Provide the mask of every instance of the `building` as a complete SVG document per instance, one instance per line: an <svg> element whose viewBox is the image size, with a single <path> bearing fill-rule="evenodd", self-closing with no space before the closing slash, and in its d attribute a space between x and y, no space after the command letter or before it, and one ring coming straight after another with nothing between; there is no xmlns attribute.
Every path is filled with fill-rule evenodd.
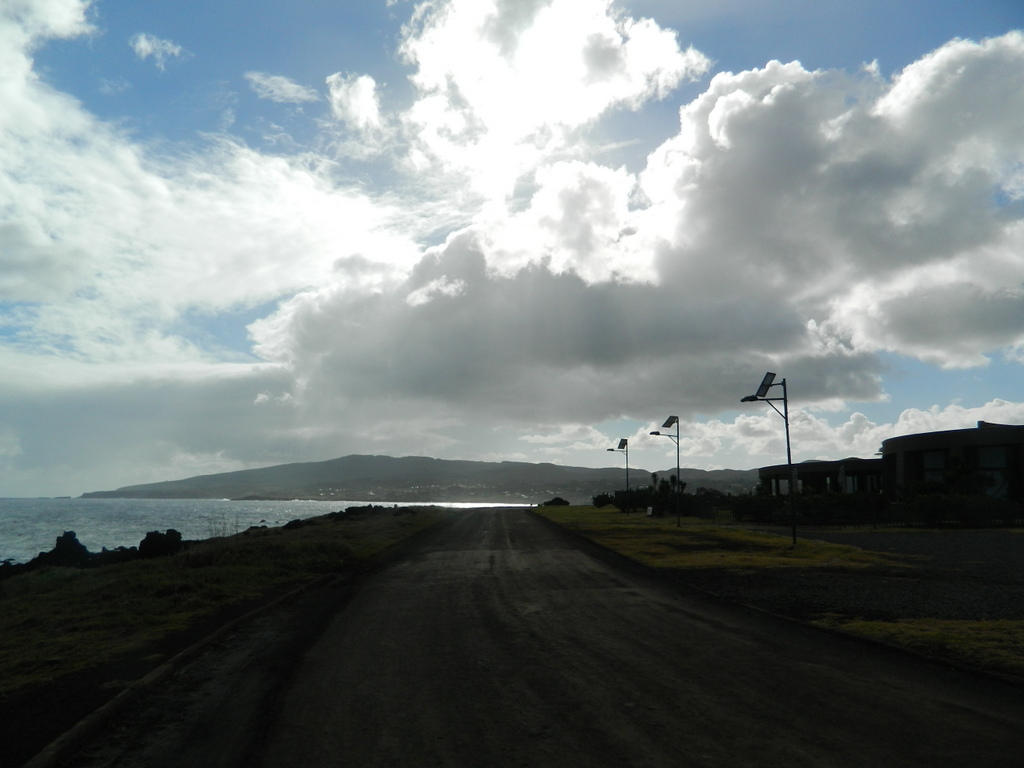
<svg viewBox="0 0 1024 768"><path fill-rule="evenodd" d="M883 478L883 463L881 459L848 458L843 460L829 461L811 460L792 465L797 477L798 492L811 493L837 492L842 493L877 493L881 491ZM774 496L788 493L789 479L789 465L782 464L759 468L759 482Z"/></svg>
<svg viewBox="0 0 1024 768"><path fill-rule="evenodd" d="M994 424L981 421L976 428L933 432L893 437L882 442L882 459L849 458L836 461L807 461L794 465L799 493L884 493L891 498L919 490L986 495L1015 502L1024 501L1024 426ZM788 493L789 471L786 464L759 468L760 483L774 496Z"/></svg>
<svg viewBox="0 0 1024 768"><path fill-rule="evenodd" d="M982 421L973 429L952 430L893 437L882 442L882 482L884 490L896 493L926 488L950 492L979 493L1016 502L1024 501L1024 426L994 424Z"/></svg>

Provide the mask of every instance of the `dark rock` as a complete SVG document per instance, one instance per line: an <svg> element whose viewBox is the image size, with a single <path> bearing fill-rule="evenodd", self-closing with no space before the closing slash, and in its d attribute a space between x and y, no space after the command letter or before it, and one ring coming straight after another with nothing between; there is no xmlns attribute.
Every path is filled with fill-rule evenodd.
<svg viewBox="0 0 1024 768"><path fill-rule="evenodd" d="M36 559L40 565L45 565L65 567L86 567L89 563L90 555L88 549L78 541L76 533L72 531L65 531L56 541L54 549L47 553L40 553Z"/></svg>
<svg viewBox="0 0 1024 768"><path fill-rule="evenodd" d="M174 529L167 529L166 534L158 531L148 532L145 537L140 543L138 550L140 556L144 558L167 556L177 553L182 550L182 534Z"/></svg>
<svg viewBox="0 0 1024 768"><path fill-rule="evenodd" d="M125 562L139 558L139 552L137 547L132 547L128 548L121 546L111 550L105 547L102 548L101 552L91 555L90 565L99 566L106 566Z"/></svg>

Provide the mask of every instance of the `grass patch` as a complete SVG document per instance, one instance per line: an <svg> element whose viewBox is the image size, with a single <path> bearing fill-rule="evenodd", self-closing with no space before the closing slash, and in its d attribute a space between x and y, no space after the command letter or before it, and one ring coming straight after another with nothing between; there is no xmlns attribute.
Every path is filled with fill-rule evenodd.
<svg viewBox="0 0 1024 768"><path fill-rule="evenodd" d="M895 621L872 621L828 615L812 623L910 649L934 657L946 659L980 669L1024 679L1024 621L1008 620L976 621L929 619L903 619Z"/></svg>
<svg viewBox="0 0 1024 768"><path fill-rule="evenodd" d="M900 566L901 562L889 556L849 546L800 539L794 548L791 537L751 531L740 528L715 526L696 518L683 518L678 526L675 518L655 518L640 514L626 515L613 508L575 507L541 507L534 510L563 527L576 531L596 542L654 568L675 569L728 569L745 570L763 568L798 567L864 568L877 565Z"/></svg>
<svg viewBox="0 0 1024 768"><path fill-rule="evenodd" d="M390 509L356 520L313 518L294 528L254 528L241 534L202 541L175 556L134 561L92 569L44 568L0 581L0 696L24 686L48 682L143 650L229 607L351 567L450 514L449 510L431 508L395 516Z"/></svg>

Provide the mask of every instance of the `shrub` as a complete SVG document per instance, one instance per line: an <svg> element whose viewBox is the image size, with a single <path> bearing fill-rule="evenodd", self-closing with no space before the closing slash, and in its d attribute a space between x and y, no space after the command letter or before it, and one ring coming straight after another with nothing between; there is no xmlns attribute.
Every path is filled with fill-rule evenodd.
<svg viewBox="0 0 1024 768"><path fill-rule="evenodd" d="M733 503L733 513L737 521L770 522L782 509L784 501L782 497L762 495L736 497Z"/></svg>
<svg viewBox="0 0 1024 768"><path fill-rule="evenodd" d="M570 502L561 497L557 497L541 503L541 506L569 506Z"/></svg>

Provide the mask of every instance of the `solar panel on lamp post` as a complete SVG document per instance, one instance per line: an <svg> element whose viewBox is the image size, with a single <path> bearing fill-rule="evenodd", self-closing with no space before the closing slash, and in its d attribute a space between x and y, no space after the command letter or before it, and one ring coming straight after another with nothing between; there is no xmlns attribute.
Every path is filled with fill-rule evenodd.
<svg viewBox="0 0 1024 768"><path fill-rule="evenodd" d="M676 428L676 435L663 433L657 430L650 433L652 435L659 435L668 437L674 441L676 448L676 466L674 503L677 520L677 527L681 526L680 497L680 444L679 421L678 417L673 415L669 417L662 426L662 430L674 425Z"/></svg>
<svg viewBox="0 0 1024 768"><path fill-rule="evenodd" d="M790 512L793 546L797 541L795 499L797 485L795 471L792 461L792 457L788 411L788 398L787 383L785 377L779 382L774 382L776 374L768 371L764 376L755 394L742 397L740 402L750 402L761 401L766 402L784 419L787 451L787 463L789 491L788 498ZM768 392L775 386L782 386L782 397L767 397ZM783 410L780 411L774 403L781 400L783 404Z"/></svg>

